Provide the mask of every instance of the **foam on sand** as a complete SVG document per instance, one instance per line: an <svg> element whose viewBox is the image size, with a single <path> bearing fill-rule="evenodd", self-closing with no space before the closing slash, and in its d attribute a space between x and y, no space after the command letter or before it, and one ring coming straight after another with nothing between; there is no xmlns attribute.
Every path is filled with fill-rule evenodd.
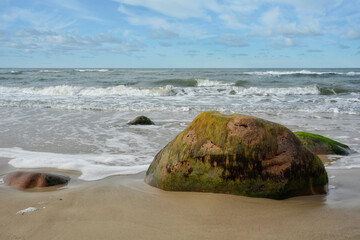
<svg viewBox="0 0 360 240"><path fill-rule="evenodd" d="M1 157L10 158L9 164L17 168L51 168L67 170L74 170L82 173L79 179L88 181L101 179L109 176L116 175L135 174L144 171L148 168L149 164L146 165L135 156L122 154L109 154L105 153L101 154L63 154L44 152L37 152L27 151L20 148L0 148ZM149 157L149 163L150 163L152 157Z"/></svg>
<svg viewBox="0 0 360 240"><path fill-rule="evenodd" d="M15 214L21 214L21 215L25 213L32 212L38 210L37 208L33 207L29 207L27 208L19 211Z"/></svg>

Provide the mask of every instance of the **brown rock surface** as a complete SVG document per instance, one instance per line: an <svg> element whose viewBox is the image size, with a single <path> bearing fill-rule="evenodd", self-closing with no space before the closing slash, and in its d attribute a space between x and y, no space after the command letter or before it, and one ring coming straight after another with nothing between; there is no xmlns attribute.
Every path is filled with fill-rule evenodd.
<svg viewBox="0 0 360 240"><path fill-rule="evenodd" d="M63 185L68 183L70 179L69 177L65 176L45 173L29 172L17 171L19 172L15 172L7 174L4 178L4 183L10 186L13 186L26 189L27 188L46 187L58 185Z"/></svg>

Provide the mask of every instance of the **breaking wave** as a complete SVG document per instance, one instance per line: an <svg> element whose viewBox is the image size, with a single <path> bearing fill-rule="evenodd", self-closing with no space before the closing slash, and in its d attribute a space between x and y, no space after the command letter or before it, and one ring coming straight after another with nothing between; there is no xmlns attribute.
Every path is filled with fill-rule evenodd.
<svg viewBox="0 0 360 240"><path fill-rule="evenodd" d="M234 83L230 83L221 81L218 81L206 79L197 79L193 78L195 79L168 79L162 80L155 82L158 85L171 85L177 87L208 87L223 86L227 86L234 85Z"/></svg>
<svg viewBox="0 0 360 240"><path fill-rule="evenodd" d="M310 85L312 86L300 87L276 88L267 88L251 87L247 88L239 87L233 87L231 91L231 94L236 95L257 95L261 96L278 95L317 95L321 94L319 88L315 85Z"/></svg>
<svg viewBox="0 0 360 240"><path fill-rule="evenodd" d="M173 88L170 84L164 87L150 88L135 88L122 85L111 87L104 88L90 87L84 87L65 85L59 85L61 86L39 87L22 88L14 87L0 87L0 93L17 94L35 95L52 96L107 96L112 95L135 96L160 96L173 95Z"/></svg>

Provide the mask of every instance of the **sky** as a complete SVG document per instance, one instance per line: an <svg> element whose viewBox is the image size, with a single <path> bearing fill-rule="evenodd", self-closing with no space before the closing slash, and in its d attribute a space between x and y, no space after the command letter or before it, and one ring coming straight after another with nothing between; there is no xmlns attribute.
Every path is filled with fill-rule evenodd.
<svg viewBox="0 0 360 240"><path fill-rule="evenodd" d="M0 68L70 68L74 67L105 68L355 68L360 67L360 0L100 0L0 0Z"/></svg>

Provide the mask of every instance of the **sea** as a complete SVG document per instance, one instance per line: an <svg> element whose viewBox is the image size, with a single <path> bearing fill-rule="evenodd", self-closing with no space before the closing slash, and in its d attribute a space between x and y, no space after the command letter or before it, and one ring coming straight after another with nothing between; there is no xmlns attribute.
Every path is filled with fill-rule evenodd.
<svg viewBox="0 0 360 240"><path fill-rule="evenodd" d="M353 150L353 154L346 156L329 156L333 161L326 164L327 169L360 168L360 69L107 69L66 68L68 69L0 69L0 157L14 167L23 169L44 168L80 171L80 179L88 181L97 180L114 175L136 174L147 169L156 154L177 135L202 111L218 111L225 114L237 113L254 116L282 124L293 131L305 131L325 136L346 144ZM151 126L128 125L129 121L140 115L148 116L156 124Z"/></svg>

